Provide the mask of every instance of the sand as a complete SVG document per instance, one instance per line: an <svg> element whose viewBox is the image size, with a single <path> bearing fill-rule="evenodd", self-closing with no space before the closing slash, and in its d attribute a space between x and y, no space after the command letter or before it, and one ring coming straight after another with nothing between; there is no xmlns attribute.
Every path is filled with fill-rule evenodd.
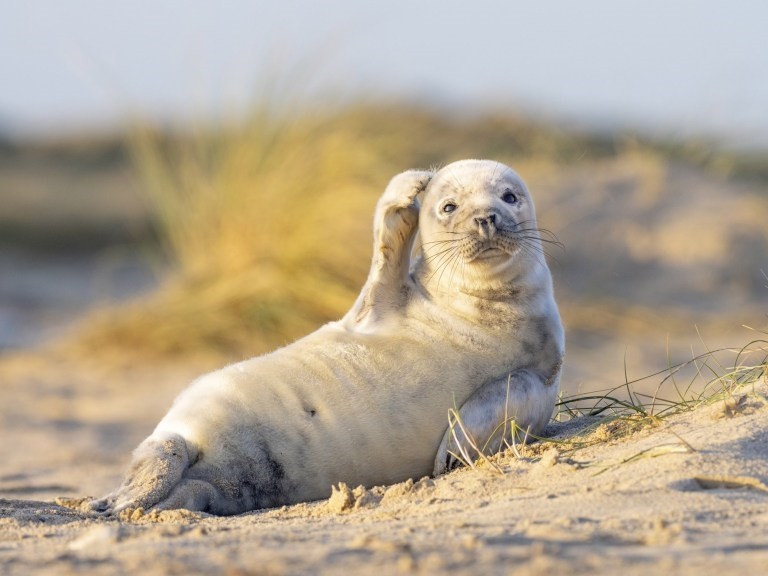
<svg viewBox="0 0 768 576"><path fill-rule="evenodd" d="M0 364L3 399L0 416L0 574L188 574L192 573L257 574L441 573L462 574L711 574L762 573L768 563L768 388L764 382L743 390L727 401L721 400L619 438L610 425L597 429L603 442L571 452L550 445L502 455L494 462L501 472L484 463L474 469L460 469L442 477L376 488L337 487L328 500L222 518L184 511L125 515L121 518L102 518L78 510L79 498L108 491L117 484L133 447L150 431L173 397L202 366L152 366L111 369L39 354L4 358ZM549 427L549 433L567 437L589 420Z"/></svg>

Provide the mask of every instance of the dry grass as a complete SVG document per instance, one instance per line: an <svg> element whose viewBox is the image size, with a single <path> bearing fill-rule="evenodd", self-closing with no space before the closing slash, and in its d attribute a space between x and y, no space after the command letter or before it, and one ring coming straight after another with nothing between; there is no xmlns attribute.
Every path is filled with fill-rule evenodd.
<svg viewBox="0 0 768 576"><path fill-rule="evenodd" d="M231 359L251 355L288 342L339 316L352 304L367 273L371 247L371 218L377 198L393 175L408 168L440 165L464 157L491 157L513 164L530 179L551 177L555 164L615 153L612 144L539 126L510 115L463 119L403 105L361 105L338 109L317 109L307 106L289 110L265 99L240 126L216 129L198 129L182 134L163 133L142 125L135 125L132 149L151 207L156 229L177 272L162 291L144 301L96 316L78 343L89 350L97 343L102 352L128 350L131 354L154 355L215 353Z"/></svg>
<svg viewBox="0 0 768 576"><path fill-rule="evenodd" d="M553 271L569 334L621 334L634 339L660 331L687 332L695 322L711 332L733 322L707 295L750 292L755 281L750 275L760 257L754 248L765 242L765 206L755 194L734 190L734 209L724 213L717 203L724 190L715 180L702 189L702 179L671 163L658 148L633 139L604 139L563 132L507 114L463 117L400 104L361 104L338 108L275 104L279 99L265 97L239 126L194 128L171 134L136 123L131 148L157 233L175 272L160 291L139 302L100 314L88 322L75 347L125 359L214 354L214 364L254 355L285 344L342 315L352 303L364 281L370 261L372 213L377 199L392 175L409 168L438 166L465 157L490 157L515 166L534 192L541 224L554 231L566 245L567 253L555 251ZM657 280L673 269L672 283L684 280L699 293L690 299L697 306L681 306L680 290Z"/></svg>
<svg viewBox="0 0 768 576"><path fill-rule="evenodd" d="M731 417L744 409L758 382L768 379L768 340L758 339L739 350L709 350L685 362L670 367L666 370L631 381L612 389L561 397L554 420L565 426L550 427L548 436L536 436L520 428L512 418L500 424L488 440L473 437L464 424L458 409L449 410L448 421L456 447L451 453L458 462L467 467L484 469L496 474L504 474L504 461L510 458L542 458L555 448L558 455L569 456L583 448L597 444L621 440L641 431L662 426L668 418L716 403L722 403L722 417ZM674 452L691 452L695 450L682 438L678 437L678 441L657 446L634 455L627 460L609 465L611 467L643 458L653 458ZM493 439L498 442L500 430L505 451L488 457L487 443ZM649 395L636 391L638 386L657 379L654 395ZM595 473L600 474L609 468L603 467ZM768 399L761 396L758 401L765 403ZM734 358L729 364L725 356Z"/></svg>

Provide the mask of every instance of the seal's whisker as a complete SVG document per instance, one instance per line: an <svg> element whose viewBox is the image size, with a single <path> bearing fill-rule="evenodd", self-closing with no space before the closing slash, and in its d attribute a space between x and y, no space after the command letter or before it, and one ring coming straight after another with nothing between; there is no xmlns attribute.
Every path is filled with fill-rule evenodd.
<svg viewBox="0 0 768 576"><path fill-rule="evenodd" d="M541 255L549 259L554 261L559 262L559 260L539 244L525 238L520 238L520 246L525 248L527 252L532 255Z"/></svg>
<svg viewBox="0 0 768 576"><path fill-rule="evenodd" d="M466 238L468 234L461 233L462 238L451 238L426 242L422 242L421 246L424 253L432 257L436 255L433 250L451 249ZM452 233L453 234L461 234L459 233Z"/></svg>
<svg viewBox="0 0 768 576"><path fill-rule="evenodd" d="M527 220L517 223L507 230L512 233L529 232L535 232L547 237L552 241L560 243L559 239L555 233L548 229L536 226L529 228L522 227L525 225L532 222L535 224L535 221L531 220Z"/></svg>
<svg viewBox="0 0 768 576"><path fill-rule="evenodd" d="M561 242L559 241L542 238L538 239L542 242L552 246L555 246L563 250L565 250L565 245Z"/></svg>
<svg viewBox="0 0 768 576"><path fill-rule="evenodd" d="M445 268L449 266L451 262L457 258L457 253L451 253L441 260L435 267L430 279L434 276L440 273L441 276Z"/></svg>
<svg viewBox="0 0 768 576"><path fill-rule="evenodd" d="M552 232L546 229L540 228L527 228L525 229L515 230L512 232L516 234L521 233L529 233L533 232L539 234L542 240L543 241L550 242L554 244L558 244L562 245L558 237Z"/></svg>
<svg viewBox="0 0 768 576"><path fill-rule="evenodd" d="M457 245L436 245L438 246L422 247L423 253L430 258L433 258L443 253L457 248Z"/></svg>
<svg viewBox="0 0 768 576"><path fill-rule="evenodd" d="M527 236L515 235L514 240L526 245L530 247L543 252L545 249L541 242L541 239L535 236Z"/></svg>
<svg viewBox="0 0 768 576"><path fill-rule="evenodd" d="M548 245L555 246L562 250L565 250L565 245L558 239L556 235L547 229L534 227L535 228L520 228L516 226L512 228L500 228L499 232L507 234L515 238L533 241L537 240Z"/></svg>
<svg viewBox="0 0 768 576"><path fill-rule="evenodd" d="M537 227L536 230L552 238L557 238L557 235L553 232L547 228Z"/></svg>
<svg viewBox="0 0 768 576"><path fill-rule="evenodd" d="M525 243L547 255L548 258L556 259L551 252L541 245L541 240L542 239L528 236L519 236L517 239L521 242ZM561 243L551 242L544 242L548 245L552 245L564 250L565 248Z"/></svg>
<svg viewBox="0 0 768 576"><path fill-rule="evenodd" d="M543 254L534 250L532 246L526 243L522 242L518 244L523 252L530 257L542 263L545 263L545 260L543 258Z"/></svg>
<svg viewBox="0 0 768 576"><path fill-rule="evenodd" d="M450 263L452 259L458 257L458 250L454 248L447 250L440 255L437 261L434 269L432 273L428 278L427 281L431 281L434 276L440 271L440 276L438 279L438 287L440 282L440 278L446 266Z"/></svg>
<svg viewBox="0 0 768 576"><path fill-rule="evenodd" d="M528 219L526 220L522 220L514 224L513 227L518 227L531 223L536 224L536 220L534 219Z"/></svg>
<svg viewBox="0 0 768 576"><path fill-rule="evenodd" d="M454 262L451 271L449 278L449 283L453 285L454 276L458 265L459 269L463 269L463 258L461 258L457 257ZM462 281L463 279L463 273L462 275Z"/></svg>
<svg viewBox="0 0 768 576"><path fill-rule="evenodd" d="M457 239L450 239L446 240L439 240L435 241L425 242L422 243L422 247L428 246L436 244L445 244L454 243L460 241Z"/></svg>
<svg viewBox="0 0 768 576"><path fill-rule="evenodd" d="M455 238L448 238L450 239L434 240L435 241L422 242L421 246L430 246L440 244L454 244L459 242L463 239Z"/></svg>
<svg viewBox="0 0 768 576"><path fill-rule="evenodd" d="M439 266L444 258L449 258L451 253L457 250L457 246L452 246L434 254L427 254L425 258L426 262L432 263L433 260L438 260L433 264Z"/></svg>
<svg viewBox="0 0 768 576"><path fill-rule="evenodd" d="M451 254L451 257L446 260L445 263L440 266L440 276L437 277L437 287L440 288L440 284L443 279L443 275L448 268L448 265L456 261L459 255L457 252Z"/></svg>
<svg viewBox="0 0 768 576"><path fill-rule="evenodd" d="M565 248L561 242L539 237L539 236L532 235L516 234L513 238L535 243L540 243L549 246L555 246L559 248L564 250Z"/></svg>

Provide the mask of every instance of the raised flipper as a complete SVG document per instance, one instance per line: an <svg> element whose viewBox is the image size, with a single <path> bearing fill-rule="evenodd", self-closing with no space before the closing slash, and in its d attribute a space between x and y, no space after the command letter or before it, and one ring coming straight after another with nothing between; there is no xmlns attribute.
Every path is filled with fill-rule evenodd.
<svg viewBox="0 0 768 576"><path fill-rule="evenodd" d="M450 470L467 457L473 460L479 456L479 452L489 455L500 451L513 439L513 435L538 434L548 422L552 414L557 396L557 385L528 370L519 370L505 378L489 382L478 389L459 409L457 419L455 412L449 419L449 424L436 455L434 467L434 476Z"/></svg>
<svg viewBox="0 0 768 576"><path fill-rule="evenodd" d="M408 282L411 247L417 230L419 208L416 196L425 189L434 173L423 171L410 170L395 176L389 183L377 205L374 218L374 247L371 269L367 280L356 302L342 320L347 329L362 330L394 309L399 309L406 297L404 289Z"/></svg>

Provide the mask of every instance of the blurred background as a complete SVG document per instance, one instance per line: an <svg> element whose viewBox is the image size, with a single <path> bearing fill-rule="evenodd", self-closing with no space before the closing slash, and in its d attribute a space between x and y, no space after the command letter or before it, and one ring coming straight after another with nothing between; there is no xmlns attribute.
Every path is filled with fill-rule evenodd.
<svg viewBox="0 0 768 576"><path fill-rule="evenodd" d="M353 301L368 272L373 206L390 177L406 168L438 166L466 157L488 157L511 164L527 182L536 200L540 225L555 233L566 248L550 250L550 264L567 332L566 389L573 392L609 387L665 368L708 349L743 346L765 331L768 294L768 55L765 38L768 4L756 1L663 0L555 2L370 2L138 0L121 4L84 0L31 0L4 5L0 31L0 356L65 344L68 357L101 357L115 363L200 361L212 365L268 351L340 316Z"/></svg>

